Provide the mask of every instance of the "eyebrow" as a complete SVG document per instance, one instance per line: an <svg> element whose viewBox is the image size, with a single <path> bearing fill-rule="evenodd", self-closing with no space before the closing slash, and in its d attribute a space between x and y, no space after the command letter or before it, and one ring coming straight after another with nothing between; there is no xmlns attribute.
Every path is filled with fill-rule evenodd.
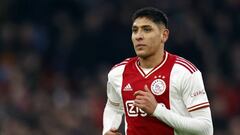
<svg viewBox="0 0 240 135"><path fill-rule="evenodd" d="M132 29L135 28L139 28L137 27L144 28L153 27L150 25L146 25L138 26L134 25L133 24Z"/></svg>

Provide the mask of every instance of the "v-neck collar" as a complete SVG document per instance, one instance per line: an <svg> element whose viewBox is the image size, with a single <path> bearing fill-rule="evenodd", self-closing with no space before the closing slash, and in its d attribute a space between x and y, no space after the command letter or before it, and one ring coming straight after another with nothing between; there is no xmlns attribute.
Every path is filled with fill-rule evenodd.
<svg viewBox="0 0 240 135"><path fill-rule="evenodd" d="M163 55L164 58L161 62L161 63L156 66L149 72L147 73L149 74L145 74L145 73L142 69L139 64L139 58L136 60L135 65L140 74L145 78L146 78L152 74L157 70L162 67L165 63L168 57L168 53L166 50L164 53L164 57Z"/></svg>

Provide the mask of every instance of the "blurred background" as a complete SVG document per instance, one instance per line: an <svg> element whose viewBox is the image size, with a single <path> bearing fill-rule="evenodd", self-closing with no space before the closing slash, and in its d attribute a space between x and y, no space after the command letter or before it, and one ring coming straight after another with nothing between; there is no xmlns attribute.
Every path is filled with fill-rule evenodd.
<svg viewBox="0 0 240 135"><path fill-rule="evenodd" d="M146 6L152 6L160 8L169 15L170 31L170 38L166 45L168 51L179 55L193 62L202 72L212 111L215 135L240 135L240 37L240 0L235 0L0 0L0 135L100 135L102 128L102 114L106 99L106 88L107 74L113 65L120 62L124 59L135 55L131 43L131 14L137 9Z"/></svg>

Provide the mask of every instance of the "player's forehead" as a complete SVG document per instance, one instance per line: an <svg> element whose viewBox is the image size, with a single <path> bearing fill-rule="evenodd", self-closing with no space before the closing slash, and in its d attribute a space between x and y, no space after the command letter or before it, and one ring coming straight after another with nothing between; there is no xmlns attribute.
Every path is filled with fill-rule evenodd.
<svg viewBox="0 0 240 135"><path fill-rule="evenodd" d="M146 17L138 17L140 18L136 18L133 23L132 26L133 27L137 27L148 26L152 26L153 27L157 25L156 23L155 23L150 19Z"/></svg>

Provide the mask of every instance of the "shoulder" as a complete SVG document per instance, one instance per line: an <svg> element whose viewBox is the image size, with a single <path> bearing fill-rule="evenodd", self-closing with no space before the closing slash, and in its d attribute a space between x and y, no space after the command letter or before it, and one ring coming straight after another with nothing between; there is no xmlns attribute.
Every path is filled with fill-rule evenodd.
<svg viewBox="0 0 240 135"><path fill-rule="evenodd" d="M180 72L182 72L190 74L194 74L194 73L199 71L197 67L191 62L184 58L176 55L176 57L174 65L174 69Z"/></svg>
<svg viewBox="0 0 240 135"><path fill-rule="evenodd" d="M194 64L187 60L181 57L177 56L176 57L175 62L173 68L171 72L171 81L176 85L177 89L178 90L180 91L185 90L189 90L185 88L192 86L190 87L195 87L202 86L202 81L203 81L201 72L198 69Z"/></svg>
<svg viewBox="0 0 240 135"><path fill-rule="evenodd" d="M127 58L121 62L116 64L112 67L110 71L114 70L115 69L121 67L119 66L123 66L127 64L128 62L129 64L129 60L130 61L134 58Z"/></svg>
<svg viewBox="0 0 240 135"><path fill-rule="evenodd" d="M119 63L115 64L111 69L108 74L108 77L110 80L116 78L117 77L121 77L127 64L128 64L136 58L134 57L132 58L128 58Z"/></svg>

